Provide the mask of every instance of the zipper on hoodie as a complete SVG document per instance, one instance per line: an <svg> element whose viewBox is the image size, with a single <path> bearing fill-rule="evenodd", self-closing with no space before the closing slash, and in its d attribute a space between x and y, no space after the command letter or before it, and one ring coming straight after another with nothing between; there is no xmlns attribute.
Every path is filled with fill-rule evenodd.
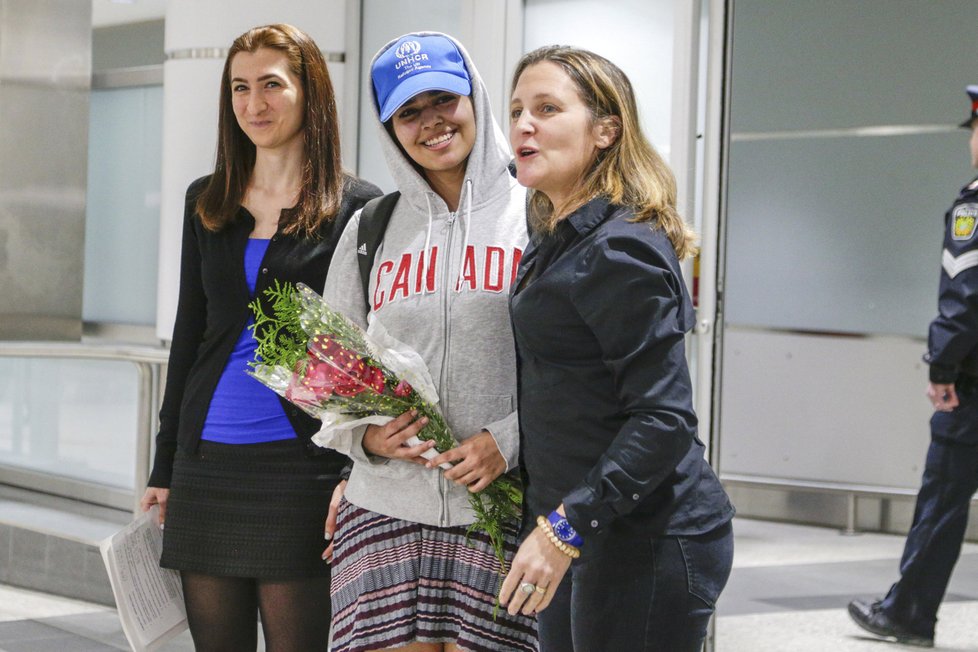
<svg viewBox="0 0 978 652"><path fill-rule="evenodd" d="M446 223L448 231L446 238L446 251L443 261L443 273L442 296L443 312L444 352L439 381L439 394L442 404L443 413L448 414L448 397L446 389L446 382L451 340L450 321L450 298L452 293L449 286L452 241L457 212L450 212ZM449 493L448 480L444 477L444 473L439 473L439 489L441 493L441 512L440 523L441 527L447 527L450 521L448 499Z"/></svg>

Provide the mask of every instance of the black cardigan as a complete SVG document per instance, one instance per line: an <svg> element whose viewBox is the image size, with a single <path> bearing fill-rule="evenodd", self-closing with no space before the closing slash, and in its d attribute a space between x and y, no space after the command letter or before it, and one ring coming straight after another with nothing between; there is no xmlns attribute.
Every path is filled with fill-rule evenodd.
<svg viewBox="0 0 978 652"><path fill-rule="evenodd" d="M195 203L208 178L204 177L191 184L186 195L178 307L171 346L154 463L148 485L154 487L169 488L176 448L191 453L197 449L212 396L229 356L251 313L247 305L252 300L244 274L244 254L248 238L254 227L254 218L242 207L232 224L217 232L206 230L195 210ZM321 292L336 244L348 220L365 202L382 193L376 186L347 175L344 181L342 205L335 219L322 225L315 239L275 233L263 259L256 286L256 292L268 314L271 308L262 293L273 281L303 283ZM334 456L337 474L347 460L338 453L318 448L308 440L319 430L321 423L281 398L287 415L299 438L308 442L309 452Z"/></svg>

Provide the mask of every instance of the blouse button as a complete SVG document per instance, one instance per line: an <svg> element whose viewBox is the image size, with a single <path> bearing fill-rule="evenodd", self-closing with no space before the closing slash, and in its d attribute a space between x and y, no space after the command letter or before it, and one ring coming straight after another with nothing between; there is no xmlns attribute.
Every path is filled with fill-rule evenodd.
<svg viewBox="0 0 978 652"><path fill-rule="evenodd" d="M600 523L596 520L592 520L590 523L591 527L593 528L597 528L599 524Z"/></svg>
<svg viewBox="0 0 978 652"><path fill-rule="evenodd" d="M640 498L639 493L638 495L637 493L632 495L632 499L636 501L638 501Z"/></svg>
<svg viewBox="0 0 978 652"><path fill-rule="evenodd" d="M262 269L262 273L265 274L269 273L268 272L268 268L266 267Z"/></svg>

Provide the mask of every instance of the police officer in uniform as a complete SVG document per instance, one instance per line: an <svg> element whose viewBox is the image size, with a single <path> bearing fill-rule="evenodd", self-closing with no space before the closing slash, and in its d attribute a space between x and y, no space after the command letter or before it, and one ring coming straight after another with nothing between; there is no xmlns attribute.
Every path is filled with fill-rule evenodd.
<svg viewBox="0 0 978 652"><path fill-rule="evenodd" d="M970 500L978 487L978 233L978 177L965 186L945 216L945 233L939 291L939 314L930 325L928 351L924 359L930 364L928 396L936 410L931 420L931 439L913 521L900 565L901 576L883 599L873 602L854 600L849 605L849 614L862 629L887 640L922 647L933 647L936 616L960 550L967 524ZM970 150L972 166L978 168L978 84L966 88L971 101L971 115L961 126L971 130Z"/></svg>

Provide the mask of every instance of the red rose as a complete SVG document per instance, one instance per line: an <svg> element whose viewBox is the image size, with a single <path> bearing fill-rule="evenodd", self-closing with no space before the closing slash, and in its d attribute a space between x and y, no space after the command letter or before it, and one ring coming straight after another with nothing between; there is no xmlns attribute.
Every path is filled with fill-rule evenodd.
<svg viewBox="0 0 978 652"><path fill-rule="evenodd" d="M414 388L406 381L402 379L397 385L393 391L394 395L400 397L406 397L410 395Z"/></svg>
<svg viewBox="0 0 978 652"><path fill-rule="evenodd" d="M383 394L385 387L385 378L382 370L373 366L368 366L368 373L370 374L370 378L367 384L378 394Z"/></svg>

